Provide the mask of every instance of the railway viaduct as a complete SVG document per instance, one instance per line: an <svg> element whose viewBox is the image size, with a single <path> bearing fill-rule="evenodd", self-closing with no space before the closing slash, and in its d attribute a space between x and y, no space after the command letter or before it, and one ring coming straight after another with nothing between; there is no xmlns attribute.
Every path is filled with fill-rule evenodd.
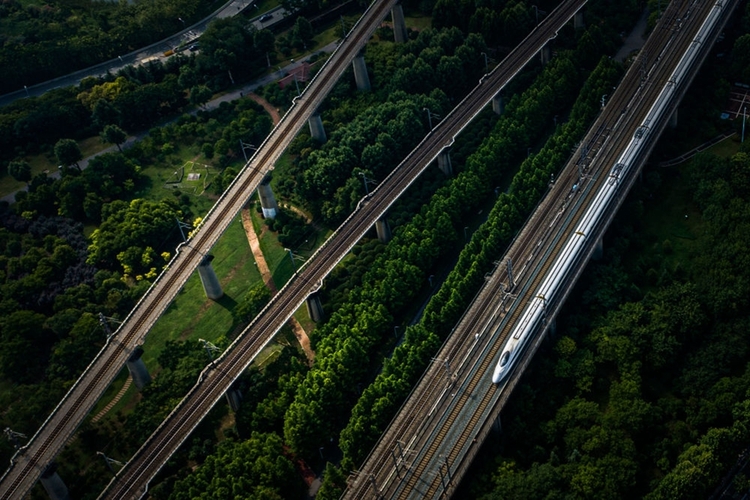
<svg viewBox="0 0 750 500"><path fill-rule="evenodd" d="M206 413L270 340L296 309L364 234L373 225L381 218L392 204L453 140L456 135L491 101L508 81L555 36L558 29L575 15L585 0L573 0L565 3L549 16L505 62L484 78L477 88L443 120L397 168L361 201L357 209L334 234L297 272L293 279L281 290L221 357L204 370L198 383L112 481L100 498L138 498L146 492L148 483L166 460L179 446ZM304 101L307 92L299 99Z"/></svg>
<svg viewBox="0 0 750 500"><path fill-rule="evenodd" d="M553 334L555 317L589 260L601 247L601 239L638 175L661 132L674 115L680 100L737 3L733 0L715 2L711 0L670 4L642 51L652 56L645 73L634 63L579 147L504 256L504 260L512 260L515 268L512 279L506 266L498 266L441 349L434 362L428 369L362 466L350 478L343 499L372 498L422 499L451 497L482 443L494 431L501 429L500 414L506 401L547 334ZM525 308L536 297L537 290L603 184L613 182L612 172L635 135L647 140L625 176L613 181L621 183L615 198L601 218L555 299L546 303L546 317L539 325L514 373L497 387L490 380L505 339L514 331ZM673 72L683 61L683 55L694 49L698 52L683 78L675 81ZM712 29L696 36L714 6L724 9ZM671 99L658 116L646 118L651 106L664 95L670 95Z"/></svg>
<svg viewBox="0 0 750 500"><path fill-rule="evenodd" d="M180 246L176 255L120 326L108 339L107 343L28 443L16 453L9 468L0 479L0 499L19 498L29 491L40 476L49 480L50 493L65 498L65 490L51 467L52 461L124 365L133 359L148 332L196 268L203 268L202 275L207 276L209 295L220 296L221 292L214 287L210 262L206 258L214 244L249 197L260 185L305 121L310 120L311 132L319 125L315 117L318 107L348 65L353 61L358 88L368 87L361 59L361 50L384 17L392 11L397 39L405 40L404 17L396 0L374 1L327 62L264 142L204 219L193 238ZM576 14L586 0L571 0L542 22L527 40L523 51L515 50L502 73L494 71L473 94L475 101L468 111L454 112L422 142L422 147L410 155L412 168L400 168L389 177L390 183L399 187L386 194L386 181L361 201L358 209L306 265L223 356L203 372L197 388L211 386L219 397L305 299L313 293L327 274L344 256L365 232L379 221L393 202L427 166L452 142L452 138L489 102L496 97L501 87L553 37L557 29ZM159 466L149 464L149 474L140 473L138 487L142 492ZM191 423L183 424L179 436L186 436L202 417L202 413L192 416ZM175 411L179 411L196 391L195 387ZM177 447L178 443L162 449L162 454ZM131 468L127 467L114 479L118 480ZM232 356L232 370L221 371L229 364ZM131 494L119 493L113 497L122 498Z"/></svg>
<svg viewBox="0 0 750 500"><path fill-rule="evenodd" d="M171 302L193 271L198 268L208 296L216 298L222 295L208 258L210 250L251 194L257 190L283 152L308 119L312 130L320 124L316 111L331 89L350 63L354 62L358 85L365 85L366 69L362 61L361 50L382 20L391 12L397 32L406 33L403 14L397 0L378 0L370 6L316 76L248 162L234 181L206 216L201 226L191 240L179 246L175 256L119 327L108 339L106 344L27 444L17 451L11 461L11 465L0 478L0 499L13 499L21 497L30 490L40 476L50 485L52 495L66 497L65 489L51 466L53 460L124 365L138 365L138 350L150 328ZM147 378L142 366L138 366L138 375ZM260 189L267 195L268 190Z"/></svg>

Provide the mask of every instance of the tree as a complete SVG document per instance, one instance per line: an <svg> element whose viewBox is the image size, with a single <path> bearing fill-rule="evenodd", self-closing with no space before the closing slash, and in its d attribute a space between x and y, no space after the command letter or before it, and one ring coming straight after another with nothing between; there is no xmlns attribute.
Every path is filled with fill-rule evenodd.
<svg viewBox="0 0 750 500"><path fill-rule="evenodd" d="M102 128L110 124L119 123L120 114L116 107L111 102L104 98L100 98L93 107L92 116L92 120L97 127Z"/></svg>
<svg viewBox="0 0 750 500"><path fill-rule="evenodd" d="M234 317L242 321L246 321L255 317L271 298L271 293L264 283L259 283L248 291L239 303L238 303L233 312Z"/></svg>
<svg viewBox="0 0 750 500"><path fill-rule="evenodd" d="M21 160L17 160L9 162L8 167L8 172L15 180L24 182L28 183L31 179L31 167L27 161Z"/></svg>
<svg viewBox="0 0 750 500"><path fill-rule="evenodd" d="M253 433L249 439L241 442L226 440L219 444L215 453L209 456L203 464L186 477L176 482L170 498L174 500L186 500L196 498L261 498L274 500L285 498L298 498L304 492L304 485L295 470L293 462L286 456L281 438L275 434Z"/></svg>
<svg viewBox="0 0 750 500"><path fill-rule="evenodd" d="M112 143L117 145L119 151L122 152L121 144L126 140L127 136L126 132L116 125L112 124L104 127L104 128L100 135L102 139L106 142Z"/></svg>
<svg viewBox="0 0 750 500"><path fill-rule="evenodd" d="M304 17L301 16L297 18L293 31L295 38L298 38L301 43L302 47L297 47L300 48L307 47L313 39L314 35L314 31L310 22Z"/></svg>
<svg viewBox="0 0 750 500"><path fill-rule="evenodd" d="M46 357L45 347L50 332L44 329L45 316L26 310L19 310L12 313L0 321L0 372L8 379L18 383L30 382L40 375L40 370Z"/></svg>
<svg viewBox="0 0 750 500"><path fill-rule="evenodd" d="M61 165L66 167L71 165L75 165L79 171L81 170L80 165L77 163L84 158L76 141L72 139L61 139L54 145L54 153Z"/></svg>
<svg viewBox="0 0 750 500"><path fill-rule="evenodd" d="M198 76L195 70L189 65L185 64L186 65L181 66L179 72L178 83L180 87L186 90L191 88L198 84Z"/></svg>
<svg viewBox="0 0 750 500"><path fill-rule="evenodd" d="M214 156L214 145L211 143L206 143L202 144L201 151L202 153L206 159L212 159Z"/></svg>
<svg viewBox="0 0 750 500"><path fill-rule="evenodd" d="M193 86L190 90L190 97L189 99L190 103L196 106L201 106L209 100L213 94L213 92L207 86L203 85Z"/></svg>

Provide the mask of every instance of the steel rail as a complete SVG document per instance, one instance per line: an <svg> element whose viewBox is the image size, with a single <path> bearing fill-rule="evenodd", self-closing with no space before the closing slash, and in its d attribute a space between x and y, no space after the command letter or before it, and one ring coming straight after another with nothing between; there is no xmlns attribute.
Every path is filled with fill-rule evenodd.
<svg viewBox="0 0 750 500"><path fill-rule="evenodd" d="M386 497L413 498L437 497L452 492L468 466L466 457L472 457L478 448L475 443L485 436L504 401L520 376L515 375L504 390L493 390L488 380L500 347L521 309L507 304L507 295L493 303L487 298L502 292L497 282L506 279L504 269L498 269L478 296L471 310L484 312L479 319L464 317L437 358L447 359L464 349L469 353L477 349L478 338L472 339L475 325L484 321L494 329L498 308L510 313L501 321L503 336L493 339L494 351L491 356L483 356L480 367L472 367L467 378L462 379L459 372L454 373L448 382L441 376L439 367L431 366L412 394L438 394L446 400L440 411L438 403L422 397L418 406L407 401L354 479L344 498ZM597 152L598 171L605 171L629 140L646 112L647 107L636 102L656 98L670 74L669 67L676 64L692 39L688 34L677 38L678 49L672 48L672 38L665 24L678 19L684 24L688 11L705 9L711 6L693 3L679 16L674 8L660 25L662 33L650 38L647 46L662 64L655 71L652 65L645 85L638 84L637 70L628 73L598 123L606 120L617 129L613 138L604 138L605 151ZM542 204L546 213L544 217L532 218L535 232L546 226L539 220L557 222L566 202L557 203L562 194L558 188L557 193L550 194ZM536 259L536 278L524 287L529 294L533 292L553 259L549 250ZM408 447L397 470L388 465L388 458L397 442L419 446L415 450ZM481 402L470 415L468 424L464 419L460 425L454 425L464 403L481 397ZM566 189L577 176L576 161L572 161L555 184ZM594 188L605 181L607 176L593 172L594 177L587 195L589 201L598 190ZM421 408L430 408L428 418L442 410L438 427L432 429ZM575 217L566 223L567 229L559 232L552 242L559 248L565 240L565 230L569 231ZM602 134L603 126L592 127L587 137L590 142ZM522 363L526 365L541 341L541 334L533 347ZM452 436L449 444L435 445L448 434ZM518 242L527 244L534 238L525 237ZM508 255L517 255L515 244ZM449 467L454 468L452 481L450 477ZM632 90L632 97L624 96ZM423 426L430 428L426 431L419 428ZM450 391L439 389L449 387Z"/></svg>
<svg viewBox="0 0 750 500"><path fill-rule="evenodd" d="M102 498L136 498L145 492L149 481L215 402L219 400L228 387L249 364L302 302L363 235L387 210L391 205L466 125L549 39L554 38L557 29L575 14L585 0L569 0L555 12L561 20L556 24L550 21L556 17L551 16L530 35L530 48L514 50L502 64L486 77L478 87L437 126L403 162L366 197L344 223L297 272L292 280L279 292L224 354L203 372L199 382L129 462L110 483Z"/></svg>

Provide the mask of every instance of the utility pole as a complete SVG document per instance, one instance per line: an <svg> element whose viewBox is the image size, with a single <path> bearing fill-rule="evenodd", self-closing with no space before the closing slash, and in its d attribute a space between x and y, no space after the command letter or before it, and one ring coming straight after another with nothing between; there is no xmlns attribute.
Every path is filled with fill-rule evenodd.
<svg viewBox="0 0 750 500"><path fill-rule="evenodd" d="M741 143L744 143L745 128L746 114L747 106L744 106L743 111L743 117L742 134Z"/></svg>
<svg viewBox="0 0 750 500"><path fill-rule="evenodd" d="M115 470L113 469L112 464L115 464L121 467L125 466L124 465L123 463L117 460L111 458L105 455L103 452L97 451L97 455L102 456L105 461L106 464L110 471L114 474L116 474Z"/></svg>
<svg viewBox="0 0 750 500"><path fill-rule="evenodd" d="M16 450L20 447L19 438L28 439L26 435L22 433L13 431L9 426L4 429L4 433L11 442Z"/></svg>
<svg viewBox="0 0 750 500"><path fill-rule="evenodd" d="M214 358L213 353L220 353L221 349L216 346L209 341L199 338L198 340L203 346L205 348L211 362L213 362Z"/></svg>

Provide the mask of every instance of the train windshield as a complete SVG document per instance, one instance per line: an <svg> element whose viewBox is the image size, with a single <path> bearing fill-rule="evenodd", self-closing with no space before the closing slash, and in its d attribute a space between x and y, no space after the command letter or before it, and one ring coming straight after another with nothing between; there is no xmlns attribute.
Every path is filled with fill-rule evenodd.
<svg viewBox="0 0 750 500"><path fill-rule="evenodd" d="M505 351L507 352L504 352L499 361L499 367L504 367L507 363L509 359L510 355L510 351Z"/></svg>

